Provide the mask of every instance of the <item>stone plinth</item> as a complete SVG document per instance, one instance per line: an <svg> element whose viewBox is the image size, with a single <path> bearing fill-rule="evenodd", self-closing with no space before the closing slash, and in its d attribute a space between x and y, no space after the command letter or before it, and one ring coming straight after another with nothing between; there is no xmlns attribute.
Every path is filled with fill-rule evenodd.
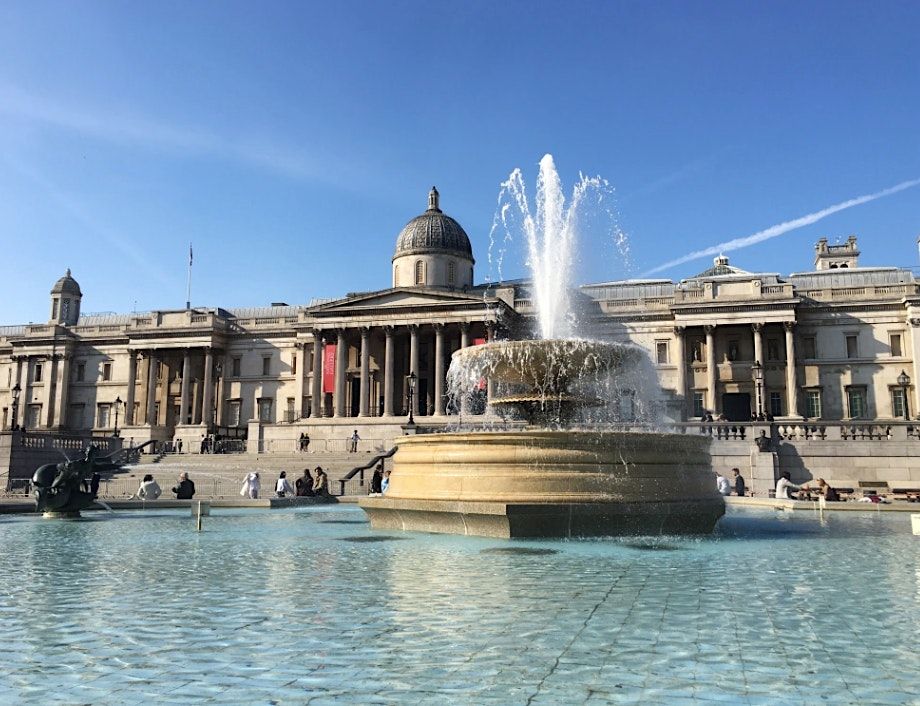
<svg viewBox="0 0 920 706"><path fill-rule="evenodd" d="M412 530L501 537L550 537L710 532L724 511L724 502L717 492L709 458L709 438L683 435L621 432L524 431L453 433L400 438L387 496L360 500L374 528Z"/></svg>

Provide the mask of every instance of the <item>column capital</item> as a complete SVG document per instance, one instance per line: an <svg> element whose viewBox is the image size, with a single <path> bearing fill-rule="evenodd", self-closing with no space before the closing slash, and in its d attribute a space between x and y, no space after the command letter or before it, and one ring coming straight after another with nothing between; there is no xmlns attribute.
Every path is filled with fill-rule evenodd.
<svg viewBox="0 0 920 706"><path fill-rule="evenodd" d="M920 327L920 318L909 318L908 320L909 324L913 327Z"/></svg>
<svg viewBox="0 0 920 706"><path fill-rule="evenodd" d="M360 329L360 333L362 340L366 340L370 336L371 330L371 326L362 326Z"/></svg>
<svg viewBox="0 0 920 706"><path fill-rule="evenodd" d="M676 325L673 328L673 332L676 336L681 337L685 334L686 326Z"/></svg>
<svg viewBox="0 0 920 706"><path fill-rule="evenodd" d="M445 325L443 322L436 322L432 324L433 327L436 332L443 332Z"/></svg>
<svg viewBox="0 0 920 706"><path fill-rule="evenodd" d="M387 325L383 326L384 333L387 338L391 338L395 335L397 326L390 324Z"/></svg>
<svg viewBox="0 0 920 706"><path fill-rule="evenodd" d="M764 327L764 323L760 322L755 322L751 324L751 326L752 330L756 333L760 333L762 332Z"/></svg>
<svg viewBox="0 0 920 706"><path fill-rule="evenodd" d="M792 321L784 321L783 326L784 330L788 332L792 332L795 328L798 322Z"/></svg>
<svg viewBox="0 0 920 706"><path fill-rule="evenodd" d="M713 334L716 328L716 325L712 324L707 324L703 326L703 327L706 334L709 335Z"/></svg>
<svg viewBox="0 0 920 706"><path fill-rule="evenodd" d="M462 331L469 331L471 325L469 321L465 321L460 323L461 332Z"/></svg>

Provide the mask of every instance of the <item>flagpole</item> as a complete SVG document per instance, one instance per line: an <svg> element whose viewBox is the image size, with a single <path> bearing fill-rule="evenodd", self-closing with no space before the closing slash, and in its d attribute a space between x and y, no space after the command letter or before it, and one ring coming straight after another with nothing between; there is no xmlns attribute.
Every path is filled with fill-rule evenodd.
<svg viewBox="0 0 920 706"><path fill-rule="evenodd" d="M191 281L192 272L193 254L192 245L190 242L189 251L188 273L187 278L187 292L186 309L190 311L190 303Z"/></svg>

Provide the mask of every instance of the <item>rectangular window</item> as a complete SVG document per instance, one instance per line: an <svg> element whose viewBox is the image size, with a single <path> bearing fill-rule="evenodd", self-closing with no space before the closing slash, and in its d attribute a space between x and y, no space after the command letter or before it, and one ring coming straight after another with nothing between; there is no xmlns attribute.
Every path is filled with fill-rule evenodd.
<svg viewBox="0 0 920 706"><path fill-rule="evenodd" d="M102 381L111 381L112 366L111 362L104 362L102 368Z"/></svg>
<svg viewBox="0 0 920 706"><path fill-rule="evenodd" d="M85 378L85 363L81 362L76 365L75 380L78 382L83 382Z"/></svg>
<svg viewBox="0 0 920 706"><path fill-rule="evenodd" d="M693 417L702 417L705 412L704 400L704 396L702 392L693 392Z"/></svg>
<svg viewBox="0 0 920 706"><path fill-rule="evenodd" d="M233 377L241 377L241 357L234 357L232 360L232 373L231 373Z"/></svg>
<svg viewBox="0 0 920 706"><path fill-rule="evenodd" d="M261 399L258 401L259 415L259 421L263 423L272 423L272 398L267 399Z"/></svg>
<svg viewBox="0 0 920 706"><path fill-rule="evenodd" d="M230 400L228 403L228 426L235 427L240 427L241 410L241 400Z"/></svg>
<svg viewBox="0 0 920 706"><path fill-rule="evenodd" d="M865 418L867 416L866 397L866 392L864 387L849 387L847 390L847 395L849 411L849 417L855 419Z"/></svg>
<svg viewBox="0 0 920 706"><path fill-rule="evenodd" d="M817 359L816 339L814 336L808 336L803 338L804 359Z"/></svg>
<svg viewBox="0 0 920 706"><path fill-rule="evenodd" d="M42 382L43 376L43 363L35 363L33 371L33 382Z"/></svg>
<svg viewBox="0 0 920 706"><path fill-rule="evenodd" d="M892 408L892 416L895 418L901 418L905 417L905 397L903 388L891 388Z"/></svg>
<svg viewBox="0 0 920 706"><path fill-rule="evenodd" d="M740 341L737 339L731 339L728 341L727 356L727 360L731 362L738 361L740 354Z"/></svg>
<svg viewBox="0 0 920 706"><path fill-rule="evenodd" d="M889 341L890 339L890 355L893 357L902 357L902 338L901 334L890 334Z"/></svg>
<svg viewBox="0 0 920 706"><path fill-rule="evenodd" d="M271 357L263 357L262 364L262 376L270 376L271 361Z"/></svg>
<svg viewBox="0 0 920 706"><path fill-rule="evenodd" d="M668 341L656 341L656 356L657 364L662 365L667 365L669 362L669 358Z"/></svg>
<svg viewBox="0 0 920 706"><path fill-rule="evenodd" d="M818 419L822 417L821 390L807 390L805 394L806 400L806 415L812 419Z"/></svg>
<svg viewBox="0 0 920 706"><path fill-rule="evenodd" d="M84 424L84 418L85 404L72 404L68 406L67 419L67 427L70 429L82 429Z"/></svg>
<svg viewBox="0 0 920 706"><path fill-rule="evenodd" d="M769 395L769 408L770 412L774 417L782 415L782 393L773 391Z"/></svg>
<svg viewBox="0 0 920 706"><path fill-rule="evenodd" d="M41 404L29 404L27 410L27 420L26 425L27 429L37 429L40 425L42 406Z"/></svg>
<svg viewBox="0 0 920 706"><path fill-rule="evenodd" d="M105 429L109 427L111 407L109 404L99 404L97 407L97 428Z"/></svg>
<svg viewBox="0 0 920 706"><path fill-rule="evenodd" d="M767 339L767 360L774 361L780 361L780 347L778 339Z"/></svg>
<svg viewBox="0 0 920 706"><path fill-rule="evenodd" d="M285 421L290 423L296 421L297 419L295 407L295 398L289 397L286 401L287 406L285 413Z"/></svg>
<svg viewBox="0 0 920 706"><path fill-rule="evenodd" d="M845 336L846 350L846 357L851 359L859 357L858 342L858 338L856 334L849 334Z"/></svg>
<svg viewBox="0 0 920 706"><path fill-rule="evenodd" d="M297 371L297 364L298 354L296 350L292 353L291 360L291 373L296 375Z"/></svg>

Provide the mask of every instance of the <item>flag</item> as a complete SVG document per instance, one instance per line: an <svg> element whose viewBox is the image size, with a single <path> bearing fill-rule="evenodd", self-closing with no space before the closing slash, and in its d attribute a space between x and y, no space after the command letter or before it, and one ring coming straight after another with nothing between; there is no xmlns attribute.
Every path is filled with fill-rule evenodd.
<svg viewBox="0 0 920 706"><path fill-rule="evenodd" d="M193 252L192 245L190 242L189 251L189 266L192 266L193 262Z"/></svg>

